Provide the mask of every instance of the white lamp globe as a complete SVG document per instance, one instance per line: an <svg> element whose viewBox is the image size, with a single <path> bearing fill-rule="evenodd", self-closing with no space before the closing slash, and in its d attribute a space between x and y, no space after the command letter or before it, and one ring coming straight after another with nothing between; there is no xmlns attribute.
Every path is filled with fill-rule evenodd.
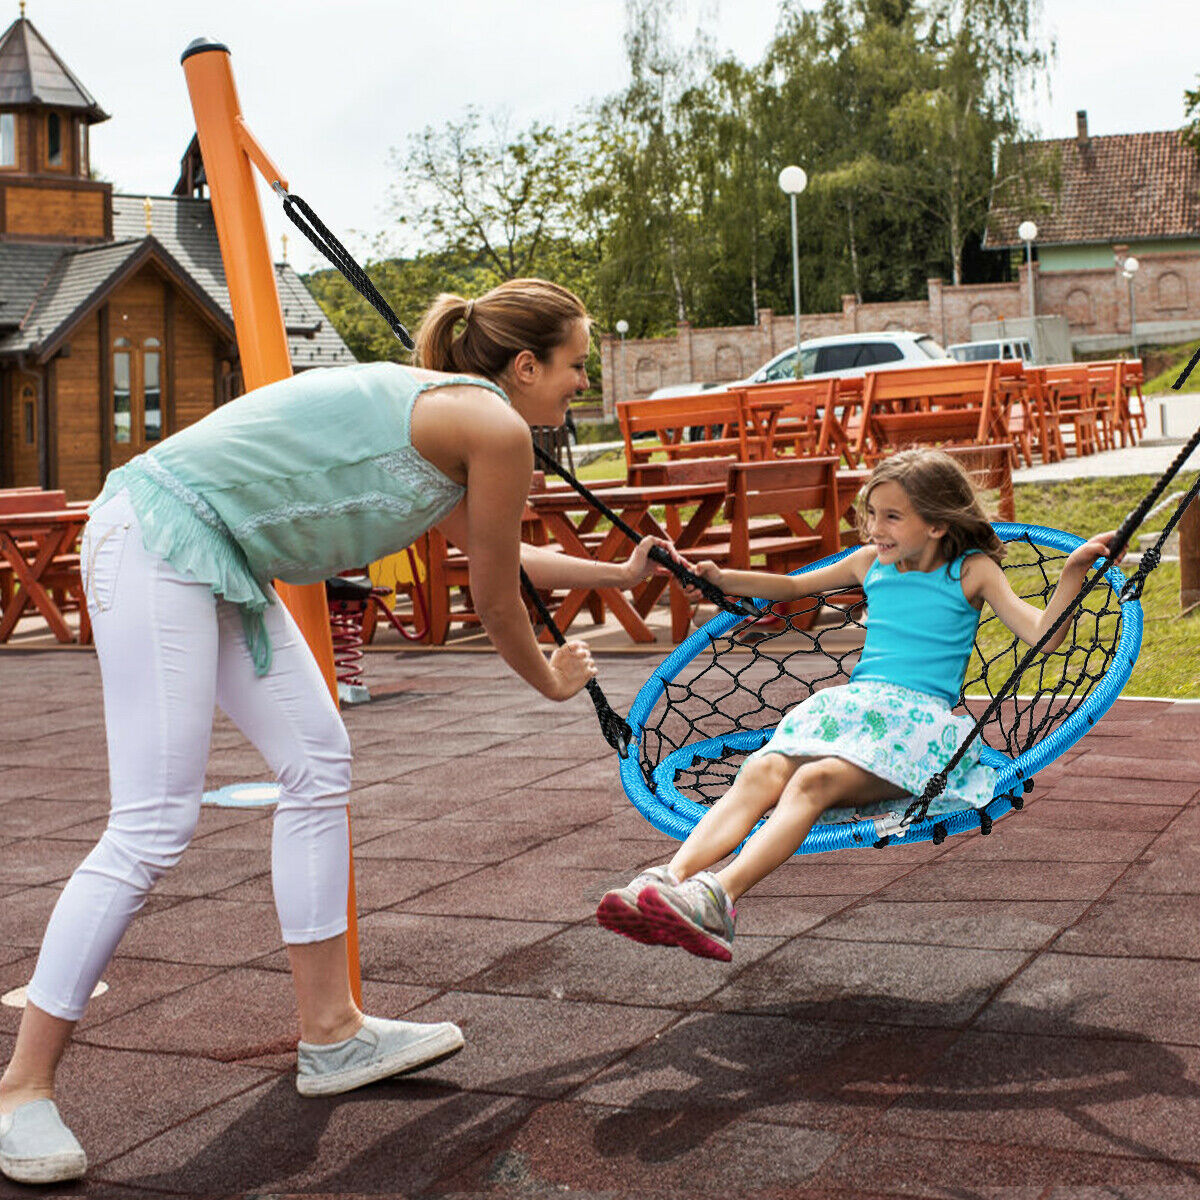
<svg viewBox="0 0 1200 1200"><path fill-rule="evenodd" d="M805 190L807 183L807 174L801 167L794 165L789 165L780 172L778 179L779 185L786 194L798 195Z"/></svg>
<svg viewBox="0 0 1200 1200"><path fill-rule="evenodd" d="M1123 266L1123 270L1127 273L1131 275L1139 269L1140 265L1139 260L1133 256L1129 256L1124 261Z"/></svg>
<svg viewBox="0 0 1200 1200"><path fill-rule="evenodd" d="M618 334L623 336L629 331L629 323L624 319L619 319L616 323L615 328Z"/></svg>
<svg viewBox="0 0 1200 1200"><path fill-rule="evenodd" d="M1017 232L1019 238L1023 241L1030 242L1037 239L1038 233L1038 229L1034 221L1026 220L1019 225Z"/></svg>

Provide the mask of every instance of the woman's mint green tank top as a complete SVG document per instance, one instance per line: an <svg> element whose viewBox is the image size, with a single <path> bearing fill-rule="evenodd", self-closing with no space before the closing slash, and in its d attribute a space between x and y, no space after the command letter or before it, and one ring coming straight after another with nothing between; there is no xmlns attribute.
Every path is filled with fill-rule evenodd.
<svg viewBox="0 0 1200 1200"><path fill-rule="evenodd" d="M915 570L899 572L894 564L873 563L864 580L868 617L865 644L851 676L852 681L870 680L888 683L942 698L952 707L958 700L981 614L964 596L961 579L964 555L945 566L927 572Z"/></svg>
<svg viewBox="0 0 1200 1200"><path fill-rule="evenodd" d="M182 573L209 585L214 593L239 606L256 671L262 676L269 669L271 654L262 615L269 603L269 581L310 584L401 550L445 516L462 498L465 490L424 459L411 445L410 424L415 398L431 388L464 383L485 387L508 399L497 385L472 376L451 376L422 383L398 363L375 363L313 370L255 390L222 407L110 473L92 509L125 487L142 526L144 545Z"/></svg>

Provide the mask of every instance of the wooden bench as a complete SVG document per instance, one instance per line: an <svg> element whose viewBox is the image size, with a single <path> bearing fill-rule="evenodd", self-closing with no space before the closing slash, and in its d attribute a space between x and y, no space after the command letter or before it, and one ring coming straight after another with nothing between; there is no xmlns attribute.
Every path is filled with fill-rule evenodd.
<svg viewBox="0 0 1200 1200"><path fill-rule="evenodd" d="M1044 367L1045 390L1052 412L1060 427L1070 425L1073 430L1076 455L1081 456L1097 452L1100 442L1095 394L1096 387L1087 364L1063 364Z"/></svg>
<svg viewBox="0 0 1200 1200"><path fill-rule="evenodd" d="M725 511L728 522L728 540L704 545L696 553L734 569L750 569L753 560L764 558L768 571L789 571L840 549L840 509L837 482L838 459L832 456L799 458L786 458L754 463L736 463L730 469ZM763 535L754 529L754 519L769 516L782 523L783 531Z"/></svg>
<svg viewBox="0 0 1200 1200"><path fill-rule="evenodd" d="M849 382L833 378L759 384L735 390L743 407L743 420L749 429L766 439L765 458L777 457L780 449L786 449L795 454L832 455L844 457L849 465L857 465L858 459L846 431L845 420L848 410L856 408L861 399L861 387L846 385L844 399L840 389ZM769 406L766 419L758 419L756 408Z"/></svg>
<svg viewBox="0 0 1200 1200"><path fill-rule="evenodd" d="M617 402L617 413L625 445L627 465L650 461L655 454L662 453L668 459L733 455L743 461L764 457L763 438L748 435L736 394L730 392ZM707 433L716 428L720 433L694 441L686 440L689 430L701 428ZM650 433L653 439L639 440L634 435Z"/></svg>
<svg viewBox="0 0 1200 1200"><path fill-rule="evenodd" d="M983 444L1008 440L1003 406L997 399L997 362L936 365L908 370L875 371L867 375L864 387L863 416L856 447L858 455L872 465L888 452L912 444Z"/></svg>

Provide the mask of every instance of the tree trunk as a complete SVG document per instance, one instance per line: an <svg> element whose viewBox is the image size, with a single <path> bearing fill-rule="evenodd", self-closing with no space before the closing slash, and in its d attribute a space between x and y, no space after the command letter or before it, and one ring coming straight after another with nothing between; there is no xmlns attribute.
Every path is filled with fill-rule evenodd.
<svg viewBox="0 0 1200 1200"><path fill-rule="evenodd" d="M857 248L854 206L853 197L849 197L847 201L848 233L852 272L853 288L857 304L862 302L860 272Z"/></svg>

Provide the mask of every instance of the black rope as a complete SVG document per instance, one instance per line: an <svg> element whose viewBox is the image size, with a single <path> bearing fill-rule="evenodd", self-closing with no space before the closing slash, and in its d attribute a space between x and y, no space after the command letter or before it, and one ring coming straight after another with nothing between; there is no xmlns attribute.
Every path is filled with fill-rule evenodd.
<svg viewBox="0 0 1200 1200"><path fill-rule="evenodd" d="M610 705L598 681L593 678L588 681L586 687L594 705L604 738L622 759L627 756L632 736L632 727ZM565 639L536 589L522 567L520 571L521 584L526 594L537 610L540 618L559 646L565 645Z"/></svg>
<svg viewBox="0 0 1200 1200"><path fill-rule="evenodd" d="M318 250L329 260L384 319L406 350L413 350L415 343L397 315L347 249L323 223L307 203L297 195L285 191L280 183L274 183L274 188L283 199L284 212Z"/></svg>
<svg viewBox="0 0 1200 1200"><path fill-rule="evenodd" d="M763 614L750 600L731 597L718 587L673 559L663 547L653 546L649 553L650 559L667 569L684 585L698 589L705 599L729 613L743 618L750 617L757 619ZM635 545L641 540L641 535L630 526L599 497L535 442L533 450L540 464L556 472L591 506L601 513Z"/></svg>

